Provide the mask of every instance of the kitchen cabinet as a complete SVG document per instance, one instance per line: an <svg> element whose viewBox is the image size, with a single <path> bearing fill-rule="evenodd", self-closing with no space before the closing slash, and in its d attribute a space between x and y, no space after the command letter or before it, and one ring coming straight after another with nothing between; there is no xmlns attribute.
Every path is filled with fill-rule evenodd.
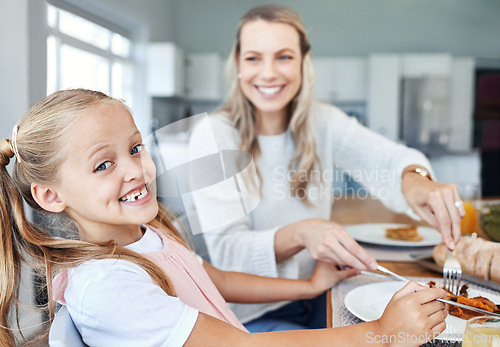
<svg viewBox="0 0 500 347"><path fill-rule="evenodd" d="M452 57L447 54L402 54L402 77L449 77L452 69Z"/></svg>
<svg viewBox="0 0 500 347"><path fill-rule="evenodd" d="M210 101L218 101L222 99L224 94L223 85L223 62L221 56L216 52L212 52L208 53L204 53L188 54L186 61L186 97L191 100Z"/></svg>
<svg viewBox="0 0 500 347"><path fill-rule="evenodd" d="M450 125L452 130L450 135L449 144L449 150L466 151L472 149L473 123L473 112L474 84L475 64L473 58L455 58L452 63L451 74L451 113L450 117L451 121Z"/></svg>
<svg viewBox="0 0 500 347"><path fill-rule="evenodd" d="M315 72L315 79L314 94L317 99L333 103L338 102L366 101L366 92L367 66L365 58L357 57L347 57L343 58L329 57L315 57L313 61Z"/></svg>
<svg viewBox="0 0 500 347"><path fill-rule="evenodd" d="M478 152L470 152L464 153L451 154L433 157L430 158L430 163L439 182L453 183L459 185L463 184L480 185L481 180L480 177L480 171L481 167L480 156Z"/></svg>
<svg viewBox="0 0 500 347"><path fill-rule="evenodd" d="M400 87L401 65L401 56L393 54L377 54L369 56L368 61L368 100L367 115L369 128L392 140L399 140L399 135L400 119L399 115L400 111Z"/></svg>
<svg viewBox="0 0 500 347"><path fill-rule="evenodd" d="M185 59L184 52L178 46L171 42L162 42L160 43L151 43L148 47L148 62L147 75L148 79L147 88L149 96L162 97L183 97L185 93Z"/></svg>
<svg viewBox="0 0 500 347"><path fill-rule="evenodd" d="M449 111L441 116L451 120L446 133L448 137L446 149L452 151L470 151L472 142L472 126L474 71L474 62L472 58L454 58L447 54L375 54L368 57L368 105L367 110L368 126L375 131L393 140L400 141L401 113L402 80L436 78L448 79L450 88L449 101Z"/></svg>

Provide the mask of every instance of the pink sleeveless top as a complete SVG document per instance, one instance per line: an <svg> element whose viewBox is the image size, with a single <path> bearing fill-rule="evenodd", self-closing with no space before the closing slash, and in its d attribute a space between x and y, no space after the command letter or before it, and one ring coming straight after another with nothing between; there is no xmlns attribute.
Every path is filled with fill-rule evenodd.
<svg viewBox="0 0 500 347"><path fill-rule="evenodd" d="M246 332L247 330L236 317L230 309L210 278L200 262L190 250L171 238L159 232L149 225L148 227L153 231L162 239L163 245L163 250L152 253L141 253L141 255L147 258L162 268L173 283L177 296L181 301L203 313L209 315L225 322ZM68 274L66 269L56 276L53 281L53 293L61 293L66 287ZM60 303L65 304L64 295L59 300Z"/></svg>

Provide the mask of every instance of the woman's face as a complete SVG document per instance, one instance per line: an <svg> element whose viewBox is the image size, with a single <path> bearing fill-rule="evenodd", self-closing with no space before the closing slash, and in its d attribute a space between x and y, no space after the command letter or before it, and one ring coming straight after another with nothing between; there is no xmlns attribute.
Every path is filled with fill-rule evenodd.
<svg viewBox="0 0 500 347"><path fill-rule="evenodd" d="M240 37L240 53L238 58L239 78L240 87L243 93L255 107L257 114L263 117L270 116L276 116L285 117L288 104L296 95L301 87L302 75L301 70L302 62L299 35L296 29L290 25L282 23L272 23L261 20L255 20L244 25L241 30Z"/></svg>

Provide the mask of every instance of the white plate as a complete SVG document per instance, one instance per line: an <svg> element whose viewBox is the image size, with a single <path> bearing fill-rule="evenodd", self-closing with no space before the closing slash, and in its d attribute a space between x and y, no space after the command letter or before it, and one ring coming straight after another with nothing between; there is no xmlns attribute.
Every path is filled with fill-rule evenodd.
<svg viewBox="0 0 500 347"><path fill-rule="evenodd" d="M346 225L345 228L354 239L358 241L373 244L391 246L417 247L424 246L433 246L441 243L442 239L440 234L436 229L428 227L419 226L417 227L418 233L424 237L421 241L406 241L389 239L385 235L385 228L395 228L408 226L404 224L382 223L368 223L366 224Z"/></svg>
<svg viewBox="0 0 500 347"><path fill-rule="evenodd" d="M406 283L399 281L391 281L389 282L375 283L362 286L356 288L347 294L344 301L346 308L357 317L365 321L370 321L378 319L382 316L384 310L394 293L403 287ZM465 331L466 321L457 317L449 315L446 319L446 328L444 332L436 338L444 340L460 340ZM486 297L496 303L500 303L500 296L495 294L487 293L475 289L469 288L469 297L474 297L480 295Z"/></svg>

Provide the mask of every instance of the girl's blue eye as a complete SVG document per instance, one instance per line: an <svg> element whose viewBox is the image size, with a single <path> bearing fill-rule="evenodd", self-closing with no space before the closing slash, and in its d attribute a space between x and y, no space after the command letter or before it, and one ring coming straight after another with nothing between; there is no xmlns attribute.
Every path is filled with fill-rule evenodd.
<svg viewBox="0 0 500 347"><path fill-rule="evenodd" d="M143 143L138 145L134 146L131 151L131 155L137 154L138 153L142 151L144 147Z"/></svg>
<svg viewBox="0 0 500 347"><path fill-rule="evenodd" d="M285 60L292 59L292 57L287 55L283 55L278 58L281 60Z"/></svg>
<svg viewBox="0 0 500 347"><path fill-rule="evenodd" d="M96 169L96 171L103 171L107 169L111 166L111 162L110 161L106 161L106 162L100 164Z"/></svg>

